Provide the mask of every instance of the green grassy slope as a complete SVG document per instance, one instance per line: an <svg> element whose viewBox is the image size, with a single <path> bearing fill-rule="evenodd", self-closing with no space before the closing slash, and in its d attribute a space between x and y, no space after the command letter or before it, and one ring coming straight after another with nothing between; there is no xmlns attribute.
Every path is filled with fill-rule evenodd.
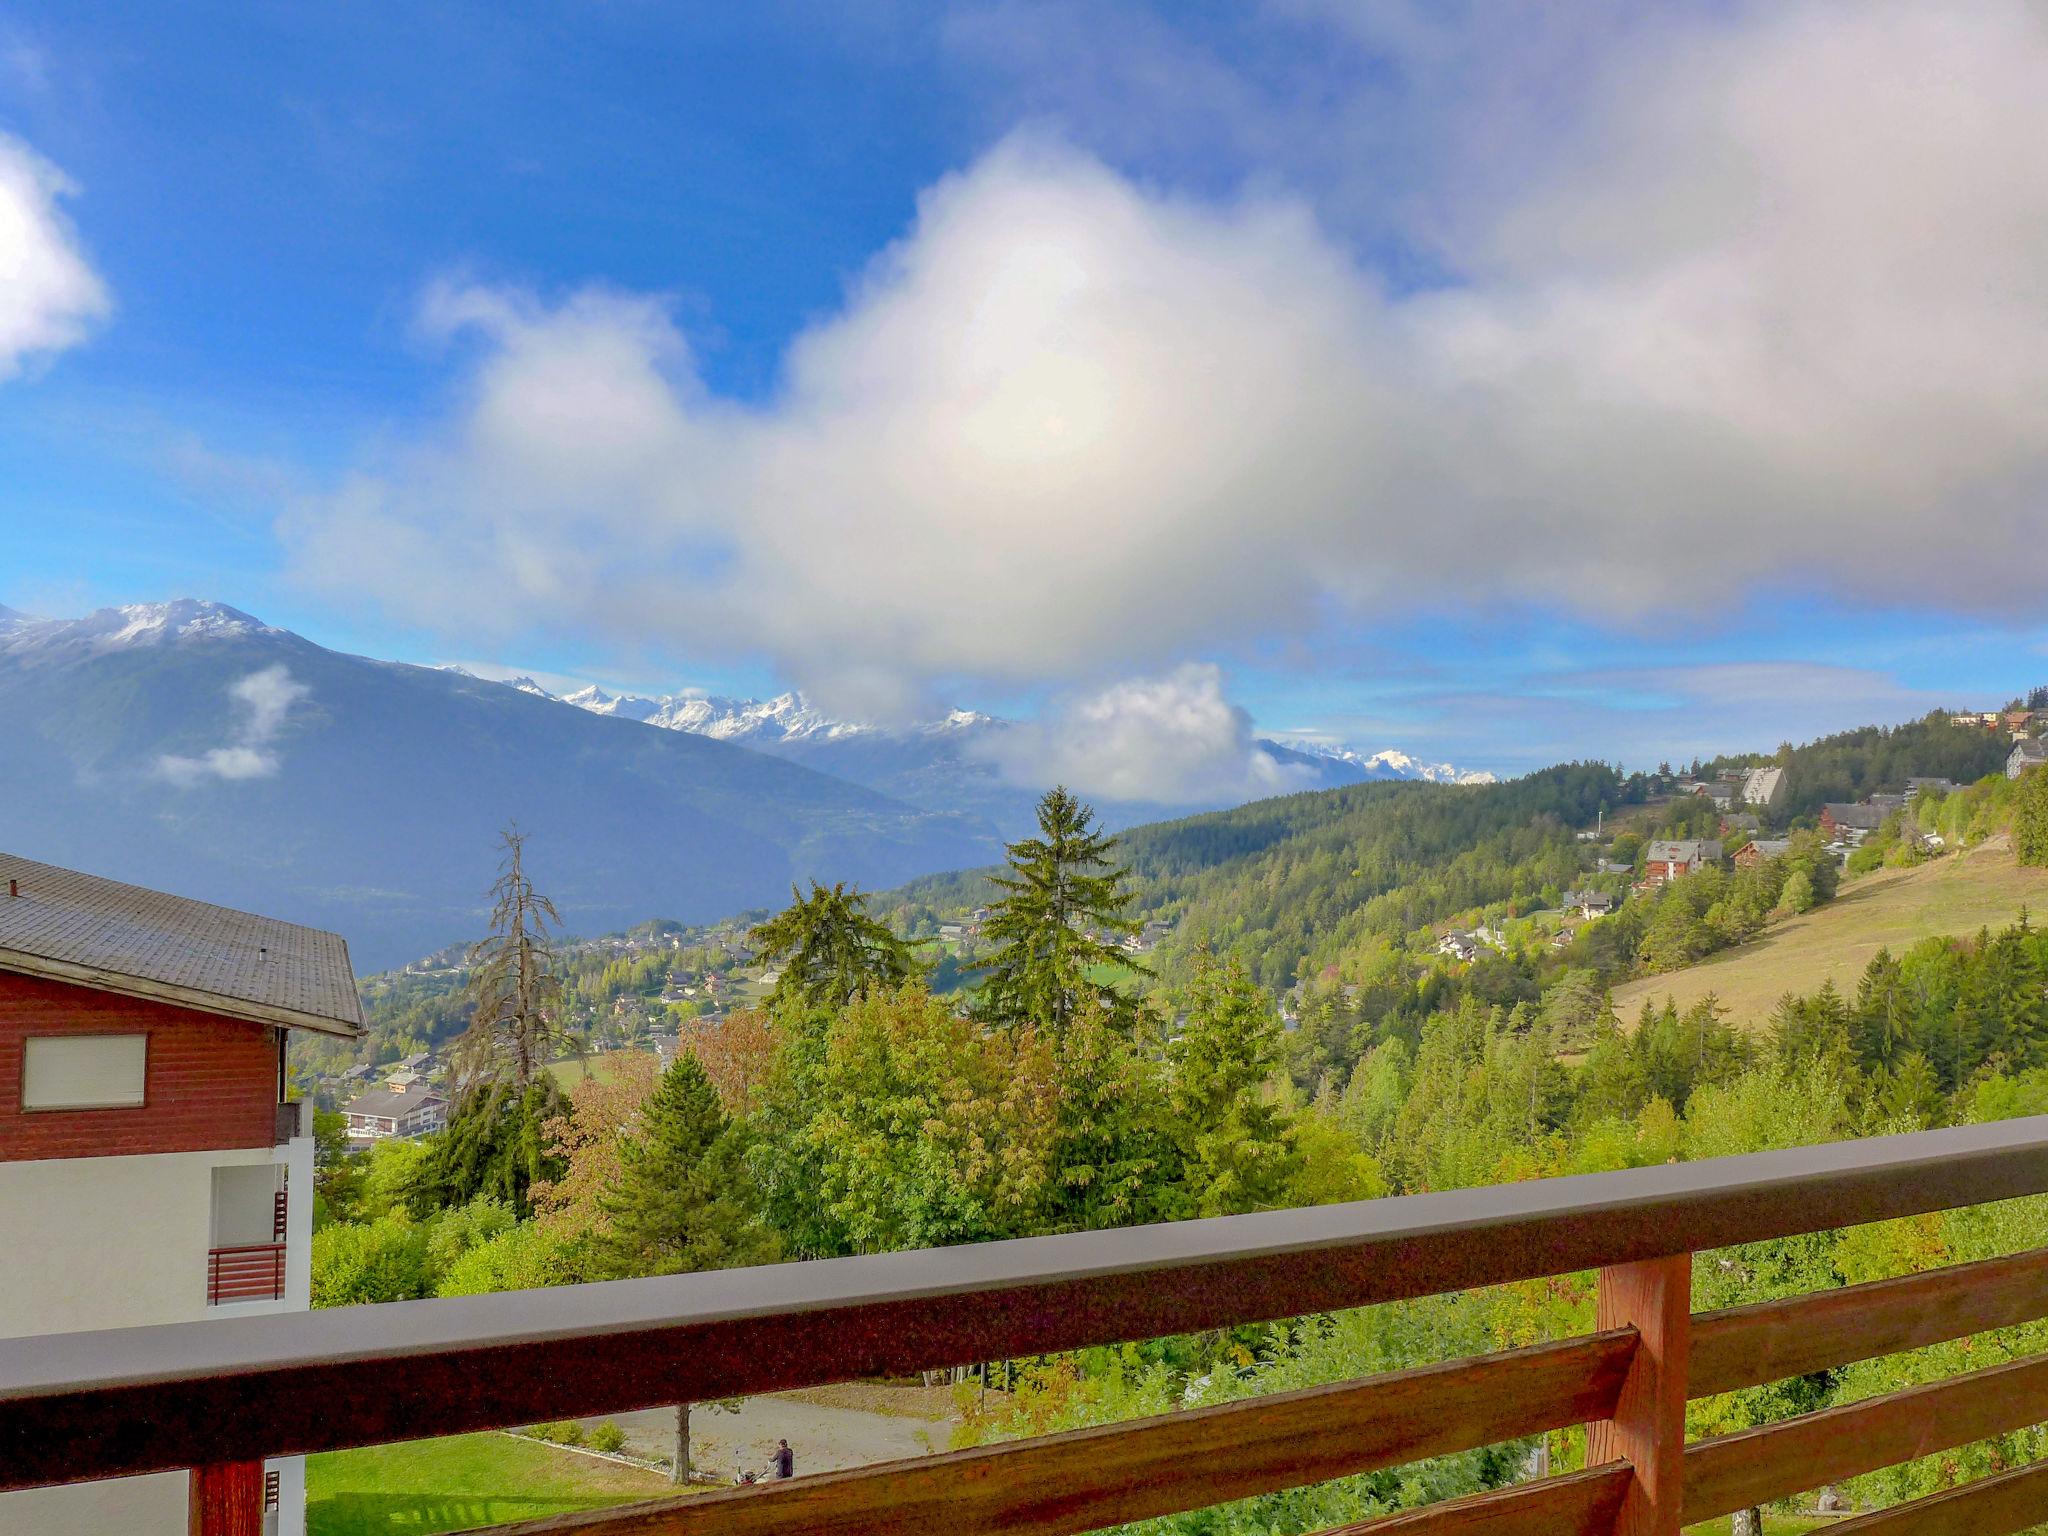
<svg viewBox="0 0 2048 1536"><path fill-rule="evenodd" d="M486 1433L317 1455L308 1458L308 1536L375 1536L403 1532L410 1536L600 1508L674 1493L665 1476L502 1435Z"/></svg>
<svg viewBox="0 0 2048 1536"><path fill-rule="evenodd" d="M1756 939L1680 971L1633 981L1615 990L1614 1005L1624 1022L1633 1020L1645 1001L1675 1000L1681 1010L1711 992L1728 1008L1735 1023L1762 1023L1785 992L1811 993L1830 980L1851 996L1866 964L1881 946L1897 954L1929 936L1974 934L1980 927L2003 928L2025 908L2038 912L2048 907L2048 870L2020 868L2002 836L1973 849L1908 870L1883 870L1846 883L1835 901L1811 913L1773 925Z"/></svg>

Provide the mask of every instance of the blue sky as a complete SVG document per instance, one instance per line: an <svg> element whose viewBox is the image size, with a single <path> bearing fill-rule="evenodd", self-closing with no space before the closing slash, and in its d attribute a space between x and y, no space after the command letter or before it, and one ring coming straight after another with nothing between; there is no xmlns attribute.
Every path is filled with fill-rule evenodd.
<svg viewBox="0 0 2048 1536"><path fill-rule="evenodd" d="M0 200L47 279L0 302L0 602L42 613L174 595L213 596L347 650L490 663L653 690L806 688L849 713L918 713L941 700L1083 724L1155 683L1123 751L1245 750L1244 722L1508 771L1570 756L1650 762L2007 697L2046 678L2048 280L2040 12L1993 2L1960 19L1931 6L1337 6L653 6L67 6L0 3Z"/></svg>

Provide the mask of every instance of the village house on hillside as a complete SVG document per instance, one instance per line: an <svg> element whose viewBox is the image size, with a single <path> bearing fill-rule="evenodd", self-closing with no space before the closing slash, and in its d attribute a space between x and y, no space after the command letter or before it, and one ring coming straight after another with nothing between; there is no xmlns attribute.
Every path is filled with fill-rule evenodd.
<svg viewBox="0 0 2048 1536"><path fill-rule="evenodd" d="M1695 839L1656 839L1647 846L1642 886L1649 887L1657 886L1721 861L1723 844L1717 840Z"/></svg>
<svg viewBox="0 0 2048 1536"><path fill-rule="evenodd" d="M1746 844L1733 854L1733 861L1738 868L1748 868L1785 855L1791 847L1790 839L1756 839Z"/></svg>
<svg viewBox="0 0 2048 1536"><path fill-rule="evenodd" d="M1823 806L1820 816L1820 826L1832 841L1845 842L1852 846L1860 845L1868 836L1877 831L1895 807L1866 803L1829 803Z"/></svg>
<svg viewBox="0 0 2048 1536"><path fill-rule="evenodd" d="M1598 890L1566 891L1561 899L1564 912L1589 919L1611 913L1617 905L1617 898L1610 892Z"/></svg>
<svg viewBox="0 0 2048 1536"><path fill-rule="evenodd" d="M1785 769L1773 766L1749 769L1743 781L1742 801L1767 812L1775 809L1784 796L1787 782Z"/></svg>
<svg viewBox="0 0 2048 1536"><path fill-rule="evenodd" d="M2029 769L2048 764L2048 737L2017 741L2007 761L2006 770L2008 779L2016 780Z"/></svg>
<svg viewBox="0 0 2048 1536"><path fill-rule="evenodd" d="M436 1132L446 1125L448 1100L433 1089L417 1085L411 1074L397 1074L349 1102L344 1110L348 1140L361 1146L392 1138L407 1139Z"/></svg>
<svg viewBox="0 0 2048 1536"><path fill-rule="evenodd" d="M337 935L0 854L0 1253L0 1337L21 1338L305 1310L310 1304L314 1150L308 1106L284 1100L286 1037L296 1029L356 1042L364 1024L346 944ZM179 1536L188 1530L196 1485L186 1472L0 1494L0 1530L48 1536ZM210 1470L273 1536L302 1536L305 1526L304 1459L285 1457Z"/></svg>

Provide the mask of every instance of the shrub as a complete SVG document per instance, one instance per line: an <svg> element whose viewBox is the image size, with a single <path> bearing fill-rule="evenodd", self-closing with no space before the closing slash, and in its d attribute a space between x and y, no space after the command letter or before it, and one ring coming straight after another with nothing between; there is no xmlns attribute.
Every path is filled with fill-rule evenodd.
<svg viewBox="0 0 2048 1536"><path fill-rule="evenodd" d="M528 1432L532 1437L552 1443L568 1446L581 1446L587 1437L583 1425L573 1419L548 1422L531 1426Z"/></svg>
<svg viewBox="0 0 2048 1536"><path fill-rule="evenodd" d="M324 1307L383 1302L422 1297L431 1292L431 1278L425 1230L399 1215L388 1215L368 1223L335 1223L315 1233L312 1248L312 1306Z"/></svg>
<svg viewBox="0 0 2048 1536"><path fill-rule="evenodd" d="M625 1447L624 1431L614 1422L606 1420L594 1427L588 1437L590 1447L595 1450L615 1455Z"/></svg>

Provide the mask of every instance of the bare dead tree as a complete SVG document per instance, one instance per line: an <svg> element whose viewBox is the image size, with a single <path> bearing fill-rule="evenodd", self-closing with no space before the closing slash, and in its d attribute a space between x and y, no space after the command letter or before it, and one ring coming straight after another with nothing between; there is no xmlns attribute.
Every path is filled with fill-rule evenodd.
<svg viewBox="0 0 2048 1536"><path fill-rule="evenodd" d="M502 858L499 877L492 888L491 933L470 946L467 955L472 1016L452 1055L459 1089L466 1094L481 1088L505 1086L522 1093L563 1047L579 1048L581 1042L559 1022L563 988L555 972L551 932L563 926L552 901L536 890L523 869L523 836L514 824L501 833Z"/></svg>

